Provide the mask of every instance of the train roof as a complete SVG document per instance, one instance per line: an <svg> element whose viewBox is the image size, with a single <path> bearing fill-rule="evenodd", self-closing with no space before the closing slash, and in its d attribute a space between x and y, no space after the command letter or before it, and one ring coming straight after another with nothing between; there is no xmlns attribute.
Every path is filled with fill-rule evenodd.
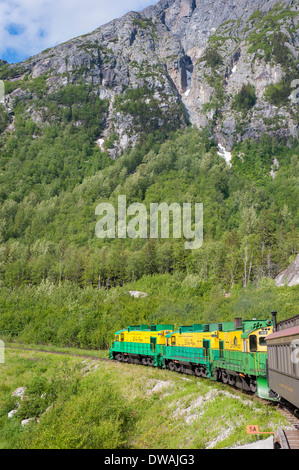
<svg viewBox="0 0 299 470"><path fill-rule="evenodd" d="M280 321L277 325L277 331L283 330L286 329L297 326L299 326L299 314L290 318Z"/></svg>
<svg viewBox="0 0 299 470"><path fill-rule="evenodd" d="M294 326L294 327L281 330L276 332L269 335L265 338L266 342L270 340L272 340L285 337L296 335L299 335L299 326Z"/></svg>
<svg viewBox="0 0 299 470"><path fill-rule="evenodd" d="M145 324L141 324L143 325L128 326L127 329L123 329L115 333L116 335L126 331L130 332L131 331L149 331L153 332L157 331L168 330L170 331L174 329L174 325L170 324L151 324L150 326Z"/></svg>
<svg viewBox="0 0 299 470"><path fill-rule="evenodd" d="M116 335L118 335L122 333L123 332L128 331L125 329L121 329L123 330L120 330L114 333Z"/></svg>

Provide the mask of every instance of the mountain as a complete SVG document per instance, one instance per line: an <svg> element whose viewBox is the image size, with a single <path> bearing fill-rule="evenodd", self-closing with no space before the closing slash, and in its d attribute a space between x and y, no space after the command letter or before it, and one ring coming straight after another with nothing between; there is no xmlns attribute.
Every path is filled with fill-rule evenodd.
<svg viewBox="0 0 299 470"><path fill-rule="evenodd" d="M297 101L291 99L293 80L297 79L298 51L298 1L252 0L162 0L138 13L132 12L103 26L91 33L45 51L19 64L1 66L0 77L7 81L7 110L12 118L16 107L22 105L22 111L39 127L56 118L47 114L48 102L59 90L74 84L82 83L91 89L93 94L107 103L107 108L100 118L96 140L100 149L109 151L110 156L114 158L152 133L159 136L159 132L166 136L173 130L185 127L189 122L199 128L209 128L223 152L230 152L235 144L248 138L259 139L264 132L279 138L298 138ZM39 96L47 96L49 100L37 101ZM79 118L76 125L83 125Z"/></svg>
<svg viewBox="0 0 299 470"><path fill-rule="evenodd" d="M246 289L251 282L257 285L265 278L274 278L291 264L298 253L298 97L296 88L298 57L298 1L248 0L164 0L139 12L131 12L89 33L47 50L18 64L0 63L0 80L4 81L6 95L0 106L0 288L10 289L27 284L38 287L43 283L70 281L81 287L109 288L142 279L145 275L177 276L201 296L208 295L215 288L215 301L236 286ZM97 205L105 201L117 206L118 195L126 195L127 205L142 202L148 210L152 202L187 203L202 202L204 206L204 244L199 250L185 250L181 239L118 239L98 239L95 235ZM146 284L132 285L130 291L148 292Z"/></svg>

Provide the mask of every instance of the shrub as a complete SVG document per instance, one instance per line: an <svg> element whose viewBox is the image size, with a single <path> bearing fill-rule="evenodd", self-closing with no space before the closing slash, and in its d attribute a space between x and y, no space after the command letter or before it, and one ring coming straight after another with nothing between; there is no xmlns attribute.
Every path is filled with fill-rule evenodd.
<svg viewBox="0 0 299 470"><path fill-rule="evenodd" d="M204 59L206 61L206 65L212 68L214 68L222 64L223 62L222 56L213 48L211 47L209 48L208 48L203 57L203 61Z"/></svg>
<svg viewBox="0 0 299 470"><path fill-rule="evenodd" d="M241 90L240 91L235 97L233 101L232 108L238 111L249 110L255 105L256 101L256 96L255 89L254 85L250 84L244 84Z"/></svg>
<svg viewBox="0 0 299 470"><path fill-rule="evenodd" d="M9 122L9 114L7 113L2 105L0 105L0 134L5 130Z"/></svg>
<svg viewBox="0 0 299 470"><path fill-rule="evenodd" d="M292 92L291 84L292 80L296 78L294 74L288 73L281 81L275 84L270 84L267 88L264 95L266 100L272 104L280 106L283 105L287 105L289 102L289 97Z"/></svg>

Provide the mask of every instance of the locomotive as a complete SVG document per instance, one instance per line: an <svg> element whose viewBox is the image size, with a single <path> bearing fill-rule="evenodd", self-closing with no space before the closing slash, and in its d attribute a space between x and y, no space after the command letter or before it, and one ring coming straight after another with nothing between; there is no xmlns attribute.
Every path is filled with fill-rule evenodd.
<svg viewBox="0 0 299 470"><path fill-rule="evenodd" d="M277 401L278 396L269 389L267 377L267 347L266 340L269 335L273 334L273 320L244 320L237 318L232 322L195 324L191 326L182 326L174 331L174 325L168 324L131 326L116 333L109 352L109 358L122 362L127 362L168 369L172 371L193 375L228 384L254 393L261 398Z"/></svg>
<svg viewBox="0 0 299 470"><path fill-rule="evenodd" d="M166 343L166 335L175 329L173 325L151 325L150 327L147 325L141 325L139 326L130 326L126 329L121 330L115 333L115 337L109 352L110 358L122 362L129 362L149 366L164 367L163 349Z"/></svg>

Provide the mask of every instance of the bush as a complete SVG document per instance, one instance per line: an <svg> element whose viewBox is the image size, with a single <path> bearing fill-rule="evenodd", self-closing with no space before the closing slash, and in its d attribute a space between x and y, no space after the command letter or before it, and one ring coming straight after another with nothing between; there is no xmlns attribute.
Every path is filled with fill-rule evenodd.
<svg viewBox="0 0 299 470"><path fill-rule="evenodd" d="M286 105L290 102L289 98L293 90L291 87L292 80L296 78L295 74L287 73L285 77L279 82L275 84L271 84L266 88L265 95L265 99L269 102L274 105L281 106Z"/></svg>
<svg viewBox="0 0 299 470"><path fill-rule="evenodd" d="M255 89L254 85L250 84L243 84L242 88L238 94L235 97L233 101L232 108L238 111L247 111L251 109L256 103L256 96Z"/></svg>
<svg viewBox="0 0 299 470"><path fill-rule="evenodd" d="M99 383L91 377L80 381L81 388L75 391L65 400L63 394L59 396L54 408L43 415L38 426L34 428L24 438L24 448L77 449L110 449L126 447L126 433L130 429L131 415L130 407L122 398L120 391L111 387L109 383L105 384ZM74 378L68 377L71 382Z"/></svg>
<svg viewBox="0 0 299 470"><path fill-rule="evenodd" d="M7 113L2 105L0 105L0 134L5 130L9 122L9 114Z"/></svg>
<svg viewBox="0 0 299 470"><path fill-rule="evenodd" d="M274 105L280 105L287 104L288 98L290 94L290 90L288 86L286 86L286 84L282 79L282 81L276 84L270 84L267 88L265 92L265 99Z"/></svg>
<svg viewBox="0 0 299 470"><path fill-rule="evenodd" d="M222 64L223 62L222 56L212 47L208 48L204 55L202 59L206 61L206 65L212 68L214 68Z"/></svg>

